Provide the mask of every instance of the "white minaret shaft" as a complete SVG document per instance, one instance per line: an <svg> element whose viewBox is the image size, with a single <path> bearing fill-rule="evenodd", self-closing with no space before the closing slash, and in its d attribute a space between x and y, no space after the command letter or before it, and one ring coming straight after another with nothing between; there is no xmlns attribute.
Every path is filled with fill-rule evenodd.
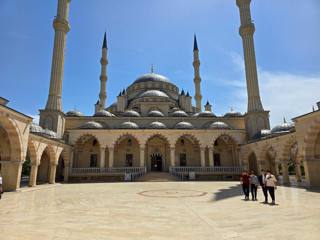
<svg viewBox="0 0 320 240"><path fill-rule="evenodd" d="M195 92L195 96L196 107L198 112L201 112L202 107L201 100L202 102L201 88L200 83L201 85L200 68L199 51L196 36L195 34L194 39L194 47L193 51L194 57L193 65L194 69L194 76Z"/></svg>
<svg viewBox="0 0 320 240"><path fill-rule="evenodd" d="M107 98L106 91L107 73L107 66L108 62L107 55L107 49L108 51L107 44L106 34L105 32L104 37L102 49L102 56L100 61L101 65L100 85L99 104L99 110L101 110L105 109L106 103L106 96Z"/></svg>
<svg viewBox="0 0 320 240"><path fill-rule="evenodd" d="M251 15L250 6L251 0L237 0L237 4L239 8L240 12L240 16L241 24L239 31L242 38L244 54L245 65L246 77L247 88L248 98L248 112L255 111L263 111L263 108L260 97L257 70L253 36L255 31L255 26L251 19Z"/></svg>
<svg viewBox="0 0 320 240"><path fill-rule="evenodd" d="M58 4L57 15L53 21L53 25L55 32L53 54L52 61L51 74L49 94L46 106L46 110L55 110L62 111L61 97L62 93L62 85L64 70L64 57L66 42L66 38L68 31L69 33L70 28L68 20L69 16L69 10L70 0L58 0Z"/></svg>

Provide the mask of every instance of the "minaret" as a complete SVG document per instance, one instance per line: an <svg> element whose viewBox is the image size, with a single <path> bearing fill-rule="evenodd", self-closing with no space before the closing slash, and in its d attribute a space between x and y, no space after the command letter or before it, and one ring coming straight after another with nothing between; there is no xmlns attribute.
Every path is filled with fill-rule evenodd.
<svg viewBox="0 0 320 240"><path fill-rule="evenodd" d="M40 124L44 127L54 131L58 133L58 136L62 136L64 129L64 115L62 111L61 97L62 93L62 85L64 70L64 58L66 42L66 36L70 29L68 20L69 16L69 10L70 0L58 0L57 14L53 22L53 27L55 31L54 44L52 60L51 75L49 93L45 110L40 110Z"/></svg>
<svg viewBox="0 0 320 240"><path fill-rule="evenodd" d="M201 102L202 98L201 91L200 82L201 84L200 72L200 68L199 51L196 36L195 34L194 36L194 47L193 51L194 59L193 63L194 71L194 75L195 93L195 99L197 112L201 112L202 105Z"/></svg>
<svg viewBox="0 0 320 240"><path fill-rule="evenodd" d="M250 6L251 0L238 0L236 1L240 11L240 15L241 25L239 31L239 33L242 38L244 54L245 67L247 88L248 102L248 106L246 118L246 124L248 133L248 137L251 138L262 129L270 129L269 120L269 112L264 110L262 105L260 96L258 78L254 45L254 40L253 36L255 31L255 26L251 19L251 15Z"/></svg>
<svg viewBox="0 0 320 240"><path fill-rule="evenodd" d="M100 85L100 90L99 99L96 105L95 106L95 112L97 112L105 109L106 103L106 96L107 98L106 91L107 73L107 63L108 65L107 52L108 48L107 47L107 41L106 34L105 32L102 48L102 56L100 61L101 65Z"/></svg>

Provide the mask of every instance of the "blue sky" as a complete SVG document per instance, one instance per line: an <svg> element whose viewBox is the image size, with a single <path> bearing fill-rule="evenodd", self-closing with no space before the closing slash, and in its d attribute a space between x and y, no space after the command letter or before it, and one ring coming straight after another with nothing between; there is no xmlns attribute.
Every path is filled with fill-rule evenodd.
<svg viewBox="0 0 320 240"><path fill-rule="evenodd" d="M63 89L63 111L75 108L89 115L93 114L94 104L98 100L101 50L103 32L107 30L109 51L107 94L108 105L114 102L119 90L129 85L139 76L150 71L151 64L155 64L155 71L166 76L179 86L194 95L192 59L193 33L197 34L200 51L203 103L208 99L213 105L213 111L217 114L222 114L228 111L231 106L238 111L245 112L247 103L243 63L243 53L241 39L238 33L239 24L239 13L234 0L89 0L72 0L70 10L70 18L71 30L68 35L67 40ZM262 99L265 109L271 110L271 125L279 123L283 117L290 118L310 111L315 102L320 100L320 0L270 0L266 1L252 0L252 16L256 26L255 43ZM54 32L52 26L52 20L56 13L57 1L41 0L0 0L0 20L1 24L0 39L0 84L0 95L10 100L10 106L27 114L34 116L38 114L38 109L44 108L48 93Z"/></svg>

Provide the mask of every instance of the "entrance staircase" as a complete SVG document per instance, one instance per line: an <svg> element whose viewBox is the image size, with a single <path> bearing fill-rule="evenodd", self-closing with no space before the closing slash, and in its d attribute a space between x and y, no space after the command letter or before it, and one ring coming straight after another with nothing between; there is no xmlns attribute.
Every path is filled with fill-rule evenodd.
<svg viewBox="0 0 320 240"><path fill-rule="evenodd" d="M178 178L166 172L148 172L141 177L135 180L138 182L167 182L178 181Z"/></svg>

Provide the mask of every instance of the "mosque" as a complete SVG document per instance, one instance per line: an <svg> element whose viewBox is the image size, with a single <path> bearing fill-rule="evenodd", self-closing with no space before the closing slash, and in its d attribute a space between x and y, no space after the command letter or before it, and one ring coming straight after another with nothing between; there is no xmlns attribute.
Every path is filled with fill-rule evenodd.
<svg viewBox="0 0 320 240"><path fill-rule="evenodd" d="M243 114L238 112L231 111L219 117L215 114L209 102L203 103L201 92L200 60L197 40L195 35L193 49L194 87L195 97L176 86L169 78L156 73L151 69L150 73L139 76L127 88L120 92L113 104L106 106L108 89L107 84L108 47L106 33L102 43L100 86L99 98L94 105L94 115L86 116L75 110L62 112L62 92L65 48L69 26L69 14L70 0L58 0L57 14L53 22L55 33L49 94L45 108L40 110L40 125L32 123L32 118L8 106L8 100L0 97L0 163L5 191L11 191L19 189L23 178L27 178L29 188L45 182L53 185L56 181L73 182L102 181L137 181L149 172L165 172L181 180L237 180L242 170L251 169L258 172L262 169L270 169L276 176L281 176L283 184L290 184L289 174L294 174L298 185L303 179L308 186L320 186L320 101L315 110L293 119L293 124L285 122L270 129L269 112L264 109L260 96L254 45L255 26L251 18L250 6L251 0L235 0L240 12L241 25L239 31L243 44L248 102L247 112Z"/></svg>

